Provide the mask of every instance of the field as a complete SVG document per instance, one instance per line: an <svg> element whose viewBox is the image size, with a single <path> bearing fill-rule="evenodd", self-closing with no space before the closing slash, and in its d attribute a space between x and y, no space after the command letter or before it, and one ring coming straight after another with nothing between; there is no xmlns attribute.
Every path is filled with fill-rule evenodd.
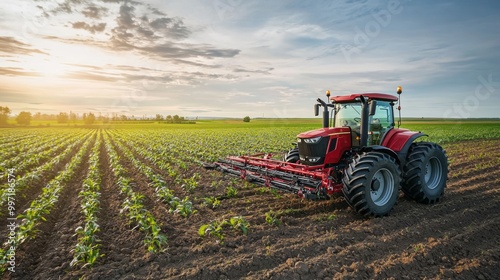
<svg viewBox="0 0 500 280"><path fill-rule="evenodd" d="M224 156L264 152L282 153L291 147L297 133L318 127L317 121L285 120L254 120L247 124L234 121L206 121L191 125L153 124L0 129L0 236L3 279L342 279L499 279L500 272L500 122L411 122L403 127L429 134L429 140L439 143L446 149L450 164L450 173L444 200L434 205L421 205L401 195L393 212L388 217L365 219L354 212L340 195L321 202L303 200L294 195L269 190L214 171L203 170L201 163L214 161Z"/></svg>

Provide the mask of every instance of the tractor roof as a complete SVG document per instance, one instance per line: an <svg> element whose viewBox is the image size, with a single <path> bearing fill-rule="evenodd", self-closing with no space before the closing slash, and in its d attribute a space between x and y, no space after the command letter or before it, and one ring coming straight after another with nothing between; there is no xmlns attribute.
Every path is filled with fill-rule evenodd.
<svg viewBox="0 0 500 280"><path fill-rule="evenodd" d="M330 100L332 100L337 103L343 103L354 102L358 101L357 99L362 95L366 98L370 99L388 101L396 101L399 99L398 98L392 95L379 93L358 93L356 94L347 95L341 96L336 96L330 97Z"/></svg>

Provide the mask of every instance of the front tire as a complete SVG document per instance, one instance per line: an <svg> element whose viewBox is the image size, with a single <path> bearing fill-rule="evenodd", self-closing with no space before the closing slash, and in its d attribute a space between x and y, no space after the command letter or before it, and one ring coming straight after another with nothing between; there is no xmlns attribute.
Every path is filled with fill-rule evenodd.
<svg viewBox="0 0 500 280"><path fill-rule="evenodd" d="M412 144L408 153L407 162L404 167L404 180L402 184L402 188L405 195L420 203L427 204L433 204L438 202L443 196L448 176L448 161L445 152L442 147L437 144L428 142L418 142Z"/></svg>
<svg viewBox="0 0 500 280"><path fill-rule="evenodd" d="M295 146L295 148L291 149L284 155L283 160L283 161L291 163L296 163L298 162L300 158L299 157L299 153L298 146Z"/></svg>
<svg viewBox="0 0 500 280"><path fill-rule="evenodd" d="M343 182L344 186L342 190L345 198L350 205L360 214L364 216L374 216L376 217L388 215L393 208L398 198L401 179L401 172L399 167L394 158L386 154L377 152L367 152L355 157L344 172Z"/></svg>

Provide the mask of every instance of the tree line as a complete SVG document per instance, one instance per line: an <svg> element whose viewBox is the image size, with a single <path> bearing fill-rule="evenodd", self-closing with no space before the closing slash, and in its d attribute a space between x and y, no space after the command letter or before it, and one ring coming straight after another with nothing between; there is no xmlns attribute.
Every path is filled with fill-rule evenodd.
<svg viewBox="0 0 500 280"><path fill-rule="evenodd" d="M58 114L43 114L39 112L33 114L30 112L22 111L14 118L18 125L23 125L25 126L30 125L32 120L39 121L57 121L58 123L65 124L75 123L82 120L87 125L91 125L97 122L106 123L121 121L119 122L132 121L154 121L170 123L195 123L191 120L189 120L184 117L177 115L168 115L164 116L157 113L155 117L142 116L142 117L131 116L115 113L108 114L96 113L92 113L92 112L80 114L72 112L67 113L62 111ZM8 120L11 113L11 108L0 106L0 126L4 126L8 125Z"/></svg>

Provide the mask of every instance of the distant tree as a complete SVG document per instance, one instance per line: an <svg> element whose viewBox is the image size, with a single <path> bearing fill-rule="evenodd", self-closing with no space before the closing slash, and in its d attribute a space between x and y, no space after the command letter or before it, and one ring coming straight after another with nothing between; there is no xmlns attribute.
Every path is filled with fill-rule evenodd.
<svg viewBox="0 0 500 280"><path fill-rule="evenodd" d="M30 125L31 119L32 117L30 112L28 112L22 111L24 112L20 112L18 116L16 118L17 123L20 125Z"/></svg>
<svg viewBox="0 0 500 280"><path fill-rule="evenodd" d="M57 120L58 116L59 115L53 114L47 114L45 113L43 114L39 112L38 112L31 116L33 120L42 121Z"/></svg>
<svg viewBox="0 0 500 280"><path fill-rule="evenodd" d="M243 118L243 122L250 122L250 117L248 116L246 116Z"/></svg>
<svg viewBox="0 0 500 280"><path fill-rule="evenodd" d="M4 107L0 106L0 125L6 125L7 123L8 118L11 111L8 107Z"/></svg>
<svg viewBox="0 0 500 280"><path fill-rule="evenodd" d="M120 115L120 120L123 121L127 121L128 119L126 115Z"/></svg>
<svg viewBox="0 0 500 280"><path fill-rule="evenodd" d="M34 114L33 119L36 120L42 120L42 114L39 112L38 112Z"/></svg>
<svg viewBox="0 0 500 280"><path fill-rule="evenodd" d="M173 122L176 123L180 123L181 121L180 117L178 115L174 115L173 118Z"/></svg>
<svg viewBox="0 0 500 280"><path fill-rule="evenodd" d="M69 117L70 121L74 123L77 121L78 117L76 113L70 112Z"/></svg>
<svg viewBox="0 0 500 280"><path fill-rule="evenodd" d="M57 122L60 123L67 123L69 119L69 115L67 113L61 112L57 117Z"/></svg>
<svg viewBox="0 0 500 280"><path fill-rule="evenodd" d="M84 114L83 117L84 123L87 125L91 125L95 122L96 118L94 114L92 113L87 113L89 114Z"/></svg>
<svg viewBox="0 0 500 280"><path fill-rule="evenodd" d="M169 123L172 123L173 119L171 115L167 115L166 117L166 121Z"/></svg>
<svg viewBox="0 0 500 280"><path fill-rule="evenodd" d="M156 116L155 120L158 121L163 121L164 119L164 117L160 114L156 114Z"/></svg>
<svg viewBox="0 0 500 280"><path fill-rule="evenodd" d="M101 115L100 117L100 121L101 121L106 124L107 123L111 122L110 121L109 113L105 113L107 114L104 116Z"/></svg>

